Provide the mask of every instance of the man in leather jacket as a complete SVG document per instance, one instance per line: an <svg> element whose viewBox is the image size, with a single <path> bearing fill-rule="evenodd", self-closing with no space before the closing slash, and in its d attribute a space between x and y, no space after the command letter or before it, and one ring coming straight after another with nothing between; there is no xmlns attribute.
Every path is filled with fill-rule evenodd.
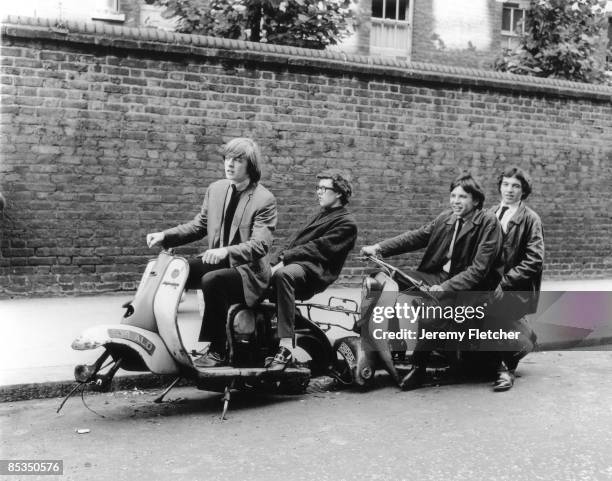
<svg viewBox="0 0 612 481"><path fill-rule="evenodd" d="M503 242L502 255L504 266L502 278L496 289L495 296L497 301L493 307L495 321L505 330L521 332L517 343L503 345L503 350L499 352L499 365L497 378L494 385L494 391L506 391L514 385L514 372L520 359L533 350L537 338L524 317L537 311L544 257L544 245L542 223L537 213L527 206L524 202L532 191L531 182L527 173L516 167L509 167L499 174L498 187L501 197L501 202L489 210L497 216L503 231Z"/></svg>
<svg viewBox="0 0 612 481"><path fill-rule="evenodd" d="M425 282L433 293L450 293L470 291L492 291L499 282L500 258L502 239L501 226L492 213L482 209L485 197L483 190L470 174L464 174L455 179L450 186L450 209L444 211L431 222L418 229L409 231L374 245L362 247L362 254L389 256L425 248L425 252L417 271L407 271L412 277ZM412 358L412 368L400 382L401 389L412 389L421 385L424 380L427 362L432 346L426 341L419 340L415 347Z"/></svg>

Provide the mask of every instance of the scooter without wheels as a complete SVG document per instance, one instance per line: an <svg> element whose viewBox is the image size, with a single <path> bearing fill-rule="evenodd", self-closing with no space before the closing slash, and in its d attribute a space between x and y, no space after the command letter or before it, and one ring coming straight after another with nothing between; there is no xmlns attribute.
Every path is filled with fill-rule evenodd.
<svg viewBox="0 0 612 481"><path fill-rule="evenodd" d="M225 367L201 368L195 366L182 341L177 318L178 307L187 279L189 266L187 260L165 250L148 263L133 300L123 305L126 310L120 323L97 326L87 330L72 343L72 348L78 350L105 349L100 357L91 365L76 365L75 370L76 385L63 402L58 411L73 392L81 386L93 384L102 390L110 387L111 380L119 368L129 371L148 371L155 374L176 376L174 380L154 402L161 402L166 394L182 379L193 382L198 389L224 392L223 419L227 410L231 389L252 389L278 393L294 394L304 392L312 374L318 375L331 369L335 361L335 354L325 333L315 322L296 311L296 342L310 357L309 361L278 372L270 371L263 367L265 358L274 354L278 348L275 321L275 304L263 303L251 308L237 304L230 309L226 323L229 358L229 365ZM329 306L333 310L339 309Z"/></svg>
<svg viewBox="0 0 612 481"><path fill-rule="evenodd" d="M364 257L378 266L378 271L364 277L362 284L360 316L353 329L360 333L360 337L349 337L338 339L335 344L335 349L345 361L347 368L343 373L345 383L363 388L372 387L375 372L379 369L385 369L396 383L400 383L401 377L400 373L409 369L410 354L416 342L396 339L375 340L372 332L373 318L377 309L393 308L397 303L419 305L439 305L438 299L430 293L426 284L413 278L396 267L376 257L368 256ZM427 369L430 379L435 381L454 368L456 359L448 353L436 353ZM385 319L386 324L380 324L380 331L393 332L400 332L399 321L395 318Z"/></svg>

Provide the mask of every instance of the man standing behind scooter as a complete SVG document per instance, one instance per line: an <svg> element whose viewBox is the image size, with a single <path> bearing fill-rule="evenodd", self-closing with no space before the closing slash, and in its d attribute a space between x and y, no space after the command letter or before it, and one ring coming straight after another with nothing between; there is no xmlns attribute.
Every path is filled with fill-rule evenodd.
<svg viewBox="0 0 612 481"><path fill-rule="evenodd" d="M509 167L498 176L498 187L501 197L501 202L490 210L498 218L503 230L503 251L504 271L503 276L494 293L497 301L492 310L495 314L496 320L504 330L520 332L519 342L512 346L506 345L503 351L499 353L499 365L494 391L506 391L513 387L515 377L514 372L520 360L534 349L536 336L524 317L537 311L543 266L544 246L542 224L539 215L524 204L532 189L529 177L521 168Z"/></svg>
<svg viewBox="0 0 612 481"><path fill-rule="evenodd" d="M316 190L320 211L310 218L302 229L292 236L286 248L279 253L279 262L272 268L273 274L271 284L275 292L280 343L279 350L275 356L267 360L266 365L270 370L280 371L293 361L295 309L295 299L308 299L318 292L322 292L338 278L350 250L354 247L357 235L357 226L354 218L345 207L352 193L351 184L340 173L328 171L317 175L319 181Z"/></svg>
<svg viewBox="0 0 612 481"><path fill-rule="evenodd" d="M499 281L499 273L495 269L499 267L502 239L501 227L493 214L482 210L485 197L483 190L471 175L465 173L453 181L450 187L450 209L443 212L430 223L418 229L409 231L374 245L366 246L361 249L362 254L373 256L379 255L389 256L426 248L422 261L416 271L406 271L409 275L430 285L430 291L434 292L483 291L492 290ZM425 377L427 361L431 350L427 341L418 340L412 358L412 368L400 382L402 389L414 389L422 384Z"/></svg>
<svg viewBox="0 0 612 481"><path fill-rule="evenodd" d="M277 220L276 200L273 194L258 183L261 176L259 146L250 138L235 138L222 147L226 179L214 182L207 189L200 213L191 221L168 230L146 234L149 248L160 244L165 248L178 246L208 237L208 249L201 255L189 261L189 276L186 283L186 289L203 289L205 308L199 340L209 343L209 350L193 361L196 367L217 367L227 364L225 323L228 309L232 304L243 303L253 306L261 296L268 285L271 273L268 254Z"/></svg>

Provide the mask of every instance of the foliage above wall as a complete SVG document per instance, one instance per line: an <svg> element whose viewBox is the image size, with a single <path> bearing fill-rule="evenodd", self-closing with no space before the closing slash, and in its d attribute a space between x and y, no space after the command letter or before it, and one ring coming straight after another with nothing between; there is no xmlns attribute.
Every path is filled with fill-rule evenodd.
<svg viewBox="0 0 612 481"><path fill-rule="evenodd" d="M603 54L600 49L603 30L606 20L604 13L605 0L532 0L530 9L526 12L525 33L521 38L520 44L514 51L506 51L501 59L496 62L495 69L517 74L566 79L576 81L592 83L601 83L606 81Z"/></svg>
<svg viewBox="0 0 612 481"><path fill-rule="evenodd" d="M354 10L351 9L351 0L327 0L323 1L307 0L154 0L157 4L166 7L164 15L169 17L174 16L179 17L178 32L200 34L211 36L317 49L323 49L329 45L336 44L350 33L355 17Z"/></svg>

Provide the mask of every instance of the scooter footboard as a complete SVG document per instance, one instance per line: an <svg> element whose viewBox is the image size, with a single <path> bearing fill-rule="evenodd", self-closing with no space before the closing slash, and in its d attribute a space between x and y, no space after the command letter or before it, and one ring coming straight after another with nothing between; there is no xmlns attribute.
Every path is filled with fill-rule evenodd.
<svg viewBox="0 0 612 481"><path fill-rule="evenodd" d="M110 324L89 328L73 341L72 348L76 350L91 350L100 347L106 348L116 360L120 356L123 360L121 365L122 369L130 371L143 371L148 370L155 374L175 374L179 373L179 367L169 353L164 343L159 335L150 331L131 326L119 324Z"/></svg>

